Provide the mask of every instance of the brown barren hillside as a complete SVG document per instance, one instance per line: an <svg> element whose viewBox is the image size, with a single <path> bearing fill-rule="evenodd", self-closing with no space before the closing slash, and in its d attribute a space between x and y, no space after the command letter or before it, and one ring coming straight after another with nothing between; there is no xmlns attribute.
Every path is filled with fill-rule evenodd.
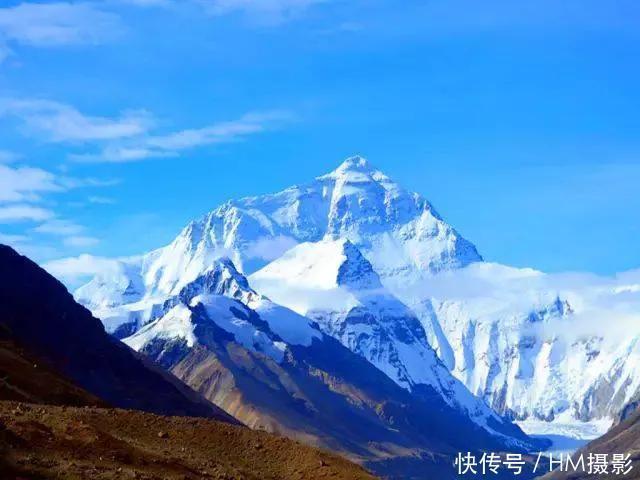
<svg viewBox="0 0 640 480"><path fill-rule="evenodd" d="M268 433L206 419L191 417L169 417L128 410L87 407L70 407L0 401L0 446L3 463L0 472L1 479L79 479L96 480L117 479L164 480L181 479L256 479L374 479L364 469L337 456Z"/></svg>

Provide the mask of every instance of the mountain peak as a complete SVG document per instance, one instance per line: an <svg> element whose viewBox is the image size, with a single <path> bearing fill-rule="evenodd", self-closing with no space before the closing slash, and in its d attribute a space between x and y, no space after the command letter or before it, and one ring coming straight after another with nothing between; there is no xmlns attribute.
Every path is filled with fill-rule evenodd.
<svg viewBox="0 0 640 480"><path fill-rule="evenodd" d="M370 162L365 158L359 155L356 155L346 158L338 168L347 169L351 169L355 168L362 169L367 169L371 167Z"/></svg>
<svg viewBox="0 0 640 480"><path fill-rule="evenodd" d="M355 155L346 159L334 170L323 177L341 177L350 173L358 173L371 174L377 171L373 165L365 158L359 155Z"/></svg>
<svg viewBox="0 0 640 480"><path fill-rule="evenodd" d="M207 269L200 275L181 289L178 295L179 299L188 304L192 298L198 295L206 294L223 295L244 301L245 303L258 296L249 286L248 282L245 276L238 271L232 261L227 257L222 257L213 261L213 265Z"/></svg>

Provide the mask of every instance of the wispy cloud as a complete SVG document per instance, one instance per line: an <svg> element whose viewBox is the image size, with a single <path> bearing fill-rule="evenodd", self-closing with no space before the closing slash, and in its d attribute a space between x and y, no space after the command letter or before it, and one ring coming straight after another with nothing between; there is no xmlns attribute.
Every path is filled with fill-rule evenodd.
<svg viewBox="0 0 640 480"><path fill-rule="evenodd" d="M12 55L12 51L1 39L0 41L0 65L8 58Z"/></svg>
<svg viewBox="0 0 640 480"><path fill-rule="evenodd" d="M105 117L84 115L76 109L68 105L53 101L36 99L2 99L0 103L0 116L9 116L17 118L23 123L29 133L42 136L47 140L57 142L79 142L111 140L138 136L147 132L153 122L151 116L145 111L127 111L116 117Z"/></svg>
<svg viewBox="0 0 640 480"><path fill-rule="evenodd" d="M197 3L204 7L205 11L212 15L223 15L238 12L244 14L253 21L268 25L276 25L298 17L310 8L319 4L328 2L332 0L223 0L197 0Z"/></svg>
<svg viewBox="0 0 640 480"><path fill-rule="evenodd" d="M13 223L27 221L43 221L53 217L54 213L50 210L44 208L26 204L16 204L14 205L0 206L0 223Z"/></svg>
<svg viewBox="0 0 640 480"><path fill-rule="evenodd" d="M54 218L41 224L32 230L41 234L47 234L62 237L62 241L65 246L72 247L90 247L100 243L97 238L84 234L87 228L73 221L59 218Z"/></svg>
<svg viewBox="0 0 640 480"><path fill-rule="evenodd" d="M263 131L271 121L280 119L282 115L278 113L268 113L264 114L248 114L239 119L234 121L224 122L198 129L183 130L178 132L163 136L150 137L146 142L148 146L162 150L169 151L180 150L225 141L246 135Z"/></svg>
<svg viewBox="0 0 640 480"><path fill-rule="evenodd" d="M116 203L116 200L112 198L108 197L100 196L90 196L86 198L88 202L94 204L111 205Z"/></svg>
<svg viewBox="0 0 640 480"><path fill-rule="evenodd" d="M64 188L57 182L55 175L47 171L38 168L26 167L19 167L13 168L8 165L0 164L0 202L16 202L37 200L42 192L48 192L59 191Z"/></svg>
<svg viewBox="0 0 640 480"><path fill-rule="evenodd" d="M54 219L41 224L33 230L39 233L44 233L63 236L70 236L79 234L84 231L84 227L72 221L60 219Z"/></svg>
<svg viewBox="0 0 640 480"><path fill-rule="evenodd" d="M140 7L152 7L175 8L186 6L195 6L201 9L206 14L213 17L238 13L244 16L253 23L262 26L275 26L302 17L309 9L321 4L334 2L337 0L110 0L114 3L127 4Z"/></svg>
<svg viewBox="0 0 640 480"><path fill-rule="evenodd" d="M67 246L71 247L84 248L93 246L99 243L99 239L89 236L71 236L65 238L63 242Z"/></svg>
<svg viewBox="0 0 640 480"><path fill-rule="evenodd" d="M244 140L248 136L276 128L294 117L291 113L283 111L265 112L249 113L236 120L220 122L196 129L186 129L162 135L149 135L130 139L125 142L112 142L108 144L98 153L74 155L72 159L83 162L111 162L116 163L140 161L150 158L161 158L178 156L182 151L199 147Z"/></svg>
<svg viewBox="0 0 640 480"><path fill-rule="evenodd" d="M59 176L59 183L66 189L86 188L97 187L111 187L121 183L121 179L117 178L105 178L85 177L81 177Z"/></svg>
<svg viewBox="0 0 640 480"><path fill-rule="evenodd" d="M83 254L76 257L71 257L59 259L47 262L43 265L46 270L53 275L69 284L73 284L88 277L101 273L108 272L117 272L121 266L121 262L117 259L101 257L87 254Z"/></svg>
<svg viewBox="0 0 640 480"><path fill-rule="evenodd" d="M29 239L27 236L23 235L9 234L5 234L0 232L0 244L13 245L27 243Z"/></svg>
<svg viewBox="0 0 640 480"><path fill-rule="evenodd" d="M86 115L69 105L53 101L38 99L18 99L6 98L0 100L0 116L18 118L23 125L25 133L55 143L87 144L93 146L93 152L75 153L69 155L70 159L83 162L132 162L151 158L176 157L181 151L198 147L238 141L248 136L276 128L294 118L290 112L279 110L248 113L235 120L218 122L203 127L179 130L167 133L156 133L152 131L156 123L151 114L144 110L131 110L114 117Z"/></svg>
<svg viewBox="0 0 640 480"><path fill-rule="evenodd" d="M49 47L84 44L98 44L113 38L121 33L122 27L119 17L112 13L98 9L98 2L71 2L31 3L25 2L12 7L0 8L0 36L7 40L21 44L39 47Z"/></svg>
<svg viewBox="0 0 640 480"><path fill-rule="evenodd" d="M112 185L114 181L91 178L76 178L57 174L35 167L7 165L0 163L0 224L12 224L12 228L22 230L18 233L14 232L0 234L0 243L8 243L23 253L39 258L61 255L51 243L52 237L56 238L56 245L71 248L86 248L98 244L98 239L87 234L85 227L71 220L61 218L55 211L42 205L50 194L65 192L71 189ZM25 226L16 226L16 224L28 224Z"/></svg>
<svg viewBox="0 0 640 480"><path fill-rule="evenodd" d="M0 243L8 245L15 249L20 253L34 259L52 258L60 255L60 252L54 247L44 244L36 244L32 243L32 239L25 235L15 234L8 234L0 233Z"/></svg>
<svg viewBox="0 0 640 480"><path fill-rule="evenodd" d="M117 183L118 179L79 178L57 175L49 171L34 167L9 165L0 163L0 203L13 202L35 202L41 199L41 194L67 191L72 189L90 187L104 187L111 186Z"/></svg>

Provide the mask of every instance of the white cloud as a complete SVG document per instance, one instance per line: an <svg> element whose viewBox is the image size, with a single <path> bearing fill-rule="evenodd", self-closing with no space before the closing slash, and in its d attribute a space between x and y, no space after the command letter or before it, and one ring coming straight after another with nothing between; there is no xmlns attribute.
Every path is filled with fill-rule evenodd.
<svg viewBox="0 0 640 480"><path fill-rule="evenodd" d="M69 155L70 159L81 162L105 162L120 163L138 161L150 158L174 157L184 150L204 146L243 140L247 136L275 128L284 122L291 120L293 116L290 112L278 111L251 112L235 120L219 122L200 128L186 129L164 134L159 134L150 132L155 122L151 115L144 110L126 111L115 117L95 116L86 115L69 105L53 101L37 99L19 99L5 98L0 101L0 117L17 117L23 124L28 134L34 134L47 141L58 142L92 143L98 151L83 153L74 153Z"/></svg>
<svg viewBox="0 0 640 480"><path fill-rule="evenodd" d="M84 231L84 227L72 221L60 219L52 219L40 225L34 229L35 232L40 233L53 234L51 235L69 236L78 235Z"/></svg>
<svg viewBox="0 0 640 480"><path fill-rule="evenodd" d="M42 195L46 193L66 191L75 188L104 186L113 184L113 180L103 180L92 178L78 178L63 176L58 176L52 173L38 168L7 165L0 163L0 224L27 222L43 222L30 230L31 233L53 235L62 237L62 243L68 247L88 247L96 244L99 240L84 234L86 228L70 220L58 218L53 211L33 203L42 200ZM23 252L27 252L42 257L52 253L50 247L45 247L34 243L24 235L16 236L8 236L3 237ZM105 200L101 197L93 198L98 201Z"/></svg>
<svg viewBox="0 0 640 480"><path fill-rule="evenodd" d="M209 13L213 15L222 15L237 12L242 13L249 17L253 20L265 24L279 24L285 21L298 17L310 8L321 3L325 3L330 0L199 0L199 2L205 9Z"/></svg>
<svg viewBox="0 0 640 480"><path fill-rule="evenodd" d="M121 180L116 178L111 178L103 179L92 177L81 177L83 178L75 177L61 176L58 180L61 186L62 186L66 189L87 188L92 187L109 187L117 185L121 183Z"/></svg>
<svg viewBox="0 0 640 480"><path fill-rule="evenodd" d="M109 197L99 196L89 196L87 199L89 203L96 204L109 205L114 204L116 203L115 199Z"/></svg>
<svg viewBox="0 0 640 480"><path fill-rule="evenodd" d="M99 239L94 237L86 236L71 236L64 239L63 242L66 246L71 247L90 247L95 245L99 243Z"/></svg>
<svg viewBox="0 0 640 480"><path fill-rule="evenodd" d="M84 162L109 162L118 163L138 161L150 158L158 158L178 156L181 151L202 146L225 143L243 140L246 136L263 132L289 120L293 117L290 113L282 111L270 111L272 112L249 113L236 120L221 122L201 128L183 130L164 135L152 135L131 139L128 143L114 144L108 144L99 154L85 154L71 156L74 160Z"/></svg>
<svg viewBox="0 0 640 480"><path fill-rule="evenodd" d="M45 193L60 192L78 188L97 187L109 187L119 182L113 179L79 178L56 175L48 171L39 168L24 166L13 166L0 163L0 203L15 202L32 202L40 200L41 195Z"/></svg>
<svg viewBox="0 0 640 480"><path fill-rule="evenodd" d="M172 6L176 4L173 0L113 0L119 3L128 4L140 7L165 7Z"/></svg>
<svg viewBox="0 0 640 480"><path fill-rule="evenodd" d="M182 130L168 135L151 137L147 139L146 143L149 147L167 151L176 151L205 145L231 141L243 136L264 131L272 124L289 118L288 114L283 112L249 113L237 120L217 123L203 128Z"/></svg>
<svg viewBox="0 0 640 480"><path fill-rule="evenodd" d="M49 273L69 284L77 283L78 281L95 275L99 273L112 272L117 272L120 267L121 262L116 259L95 256L87 254L83 254L76 257L72 257L64 258L47 262L43 266Z"/></svg>
<svg viewBox="0 0 640 480"><path fill-rule="evenodd" d="M55 142L71 142L102 141L119 139L138 136L147 132L153 122L149 114L144 111L132 111L124 112L119 116L114 118L84 115L76 109L68 105L53 101L36 99L3 99L0 103L0 116L11 116L19 118L24 124L28 131L35 134L44 135L45 139Z"/></svg>
<svg viewBox="0 0 640 480"><path fill-rule="evenodd" d="M122 26L118 16L98 9L96 3L80 2L29 3L25 2L12 7L0 8L0 36L10 41L32 46L43 47L84 44L99 44L118 36L122 30Z"/></svg>
<svg viewBox="0 0 640 480"><path fill-rule="evenodd" d="M141 7L161 7L166 8L171 7L175 8L187 5L194 5L200 8L207 14L213 16L219 16L236 13L240 13L256 23L263 25L278 25L284 22L300 17L309 9L319 4L327 3L336 0L110 0L115 3L126 4Z"/></svg>
<svg viewBox="0 0 640 480"><path fill-rule="evenodd" d="M23 244L29 241L27 236L23 235L7 234L0 233L0 244L13 245Z"/></svg>
<svg viewBox="0 0 640 480"><path fill-rule="evenodd" d="M54 215L52 211L39 207L23 204L15 204L17 205L0 206L0 223L12 223L26 221L43 221L53 217Z"/></svg>
<svg viewBox="0 0 640 480"><path fill-rule="evenodd" d="M62 237L62 244L67 247L76 248L85 248L93 246L99 243L99 239L84 234L87 228L70 220L57 218L53 218L46 221L33 229L33 233L44 234Z"/></svg>
<svg viewBox="0 0 640 480"><path fill-rule="evenodd" d="M88 163L123 163L134 162L152 158L162 158L173 157L177 155L175 152L169 152L158 149L154 149L136 146L132 147L128 146L123 146L109 145L103 149L100 153L78 154L69 155L69 159L77 162Z"/></svg>
<svg viewBox="0 0 640 480"><path fill-rule="evenodd" d="M18 202L27 200L32 201L37 199L40 193L60 191L64 188L57 182L55 175L49 172L38 168L26 167L20 167L12 168L11 166L0 164L0 202Z"/></svg>
<svg viewBox="0 0 640 480"><path fill-rule="evenodd" d="M6 234L0 233L0 243L10 246L20 253L34 260L41 260L53 258L60 255L60 252L55 248L49 245L38 244L38 245L31 243L31 239L25 235L11 234Z"/></svg>
<svg viewBox="0 0 640 480"><path fill-rule="evenodd" d="M246 251L247 258L259 258L267 261L271 261L279 257L298 243L294 238L283 235L280 235L272 238L264 237L259 239L249 245Z"/></svg>
<svg viewBox="0 0 640 480"><path fill-rule="evenodd" d="M541 326L535 326L541 333L549 336L562 335L570 341L586 336L599 335L615 341L626 335L640 323L640 270L627 271L613 276L601 276L591 273L573 272L548 274L525 268L515 268L493 263L477 263L462 269L444 272L418 280L413 285L405 283L393 287L400 298L432 298L437 302L457 302L462 310L477 322L493 321L497 318L508 318L512 316L524 316L536 308L543 308L558 298L569 303L573 312L570 317L555 321L546 322Z"/></svg>

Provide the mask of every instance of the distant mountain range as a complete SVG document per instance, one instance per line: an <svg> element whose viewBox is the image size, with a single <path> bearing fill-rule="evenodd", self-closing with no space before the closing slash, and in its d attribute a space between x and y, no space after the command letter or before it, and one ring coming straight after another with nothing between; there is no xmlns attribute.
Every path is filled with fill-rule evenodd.
<svg viewBox="0 0 640 480"><path fill-rule="evenodd" d="M76 299L90 309L111 334L154 359L218 405L253 426L259 426L367 458L380 447L362 449L362 438L347 438L335 429L338 415L312 418L324 393L331 392L333 404L363 409L375 424L393 422L379 407L386 394L408 411L433 401L457 417L457 421L483 433L468 437L511 448L531 448L533 442L505 418L549 422L611 421L639 395L640 379L635 366L639 357L637 336L612 337L596 321L604 306L639 294L640 275L630 274L611 281L552 276L529 269L518 269L485 262L474 245L444 221L427 200L404 189L361 157L352 157L330 173L275 194L230 201L187 225L171 244L141 256L119 261L75 292ZM384 373L381 391L361 385L362 378L377 378ZM267 404L267 391L281 396L277 408ZM330 360L335 357L353 365L348 370ZM615 309L609 309L606 319L615 318Z"/></svg>

